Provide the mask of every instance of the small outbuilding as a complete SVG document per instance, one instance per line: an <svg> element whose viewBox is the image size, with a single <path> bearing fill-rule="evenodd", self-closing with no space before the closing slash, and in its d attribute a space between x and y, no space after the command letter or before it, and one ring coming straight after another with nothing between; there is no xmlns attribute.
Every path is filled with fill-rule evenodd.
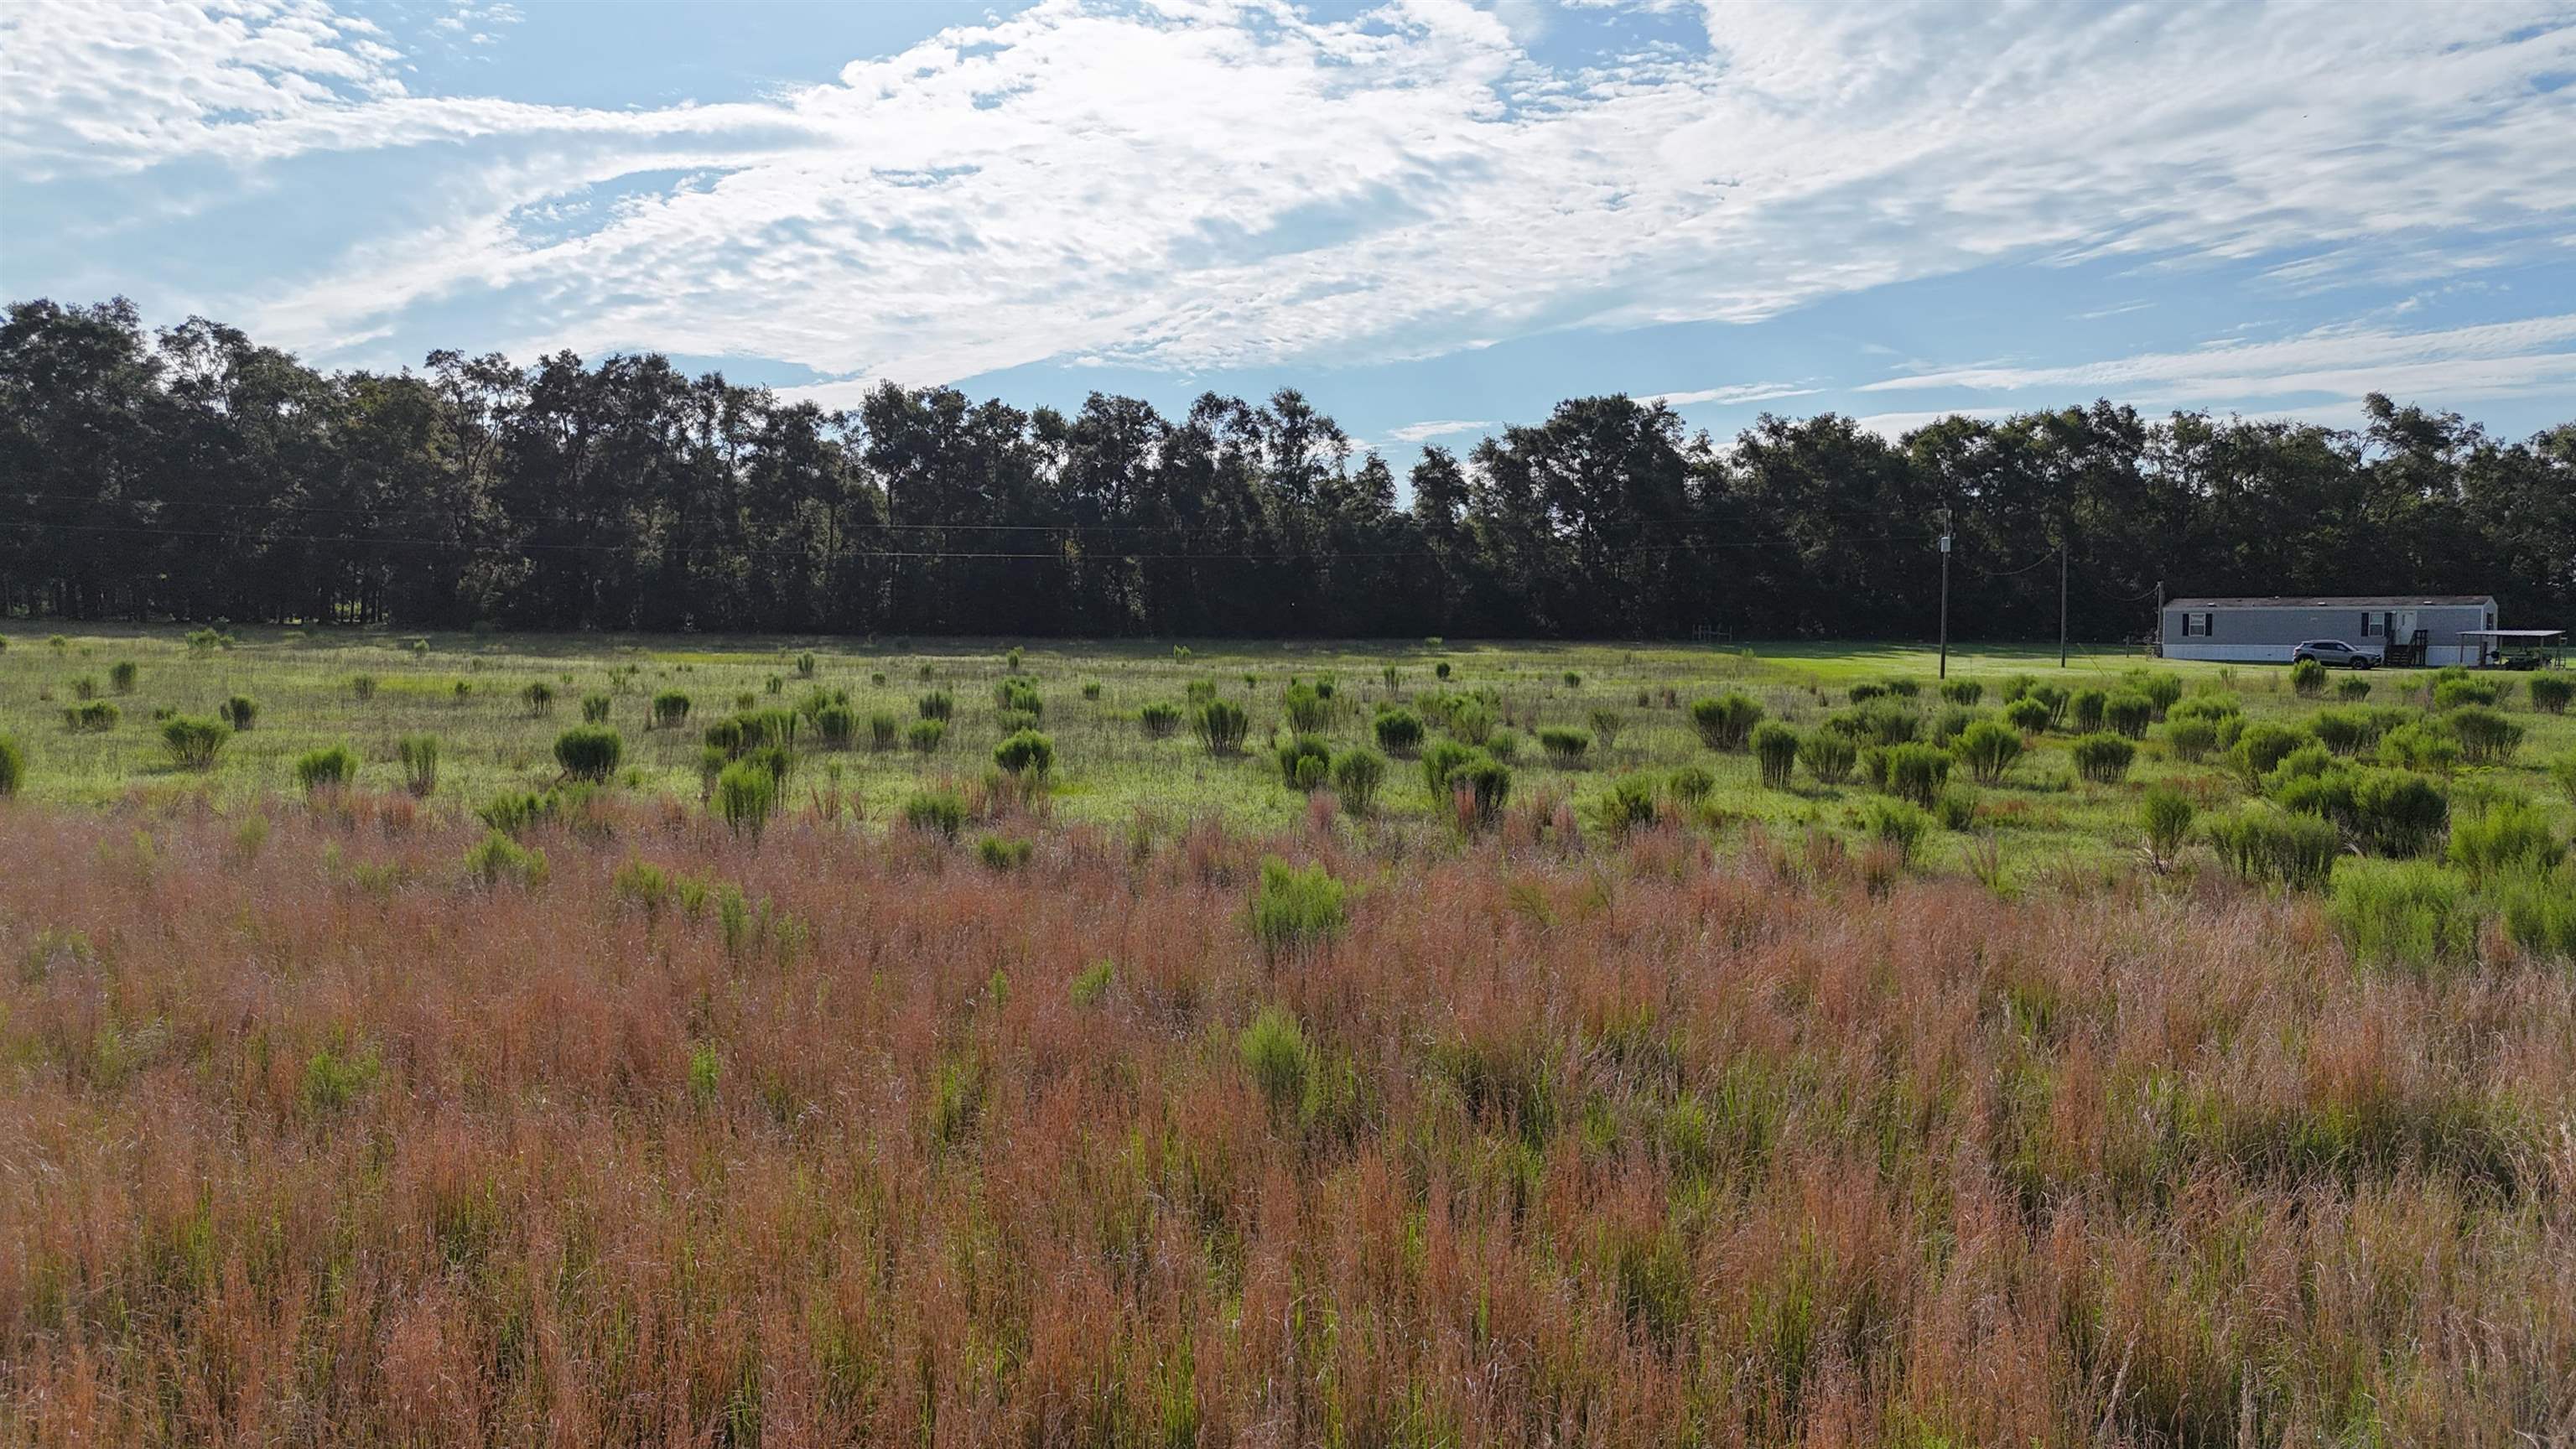
<svg viewBox="0 0 2576 1449"><path fill-rule="evenodd" d="M2340 640L2392 664L2421 666L2480 665L2487 656L2483 636L2497 629L2497 602L2493 596L2411 596L2239 597L2175 599L2167 602L2160 617L2159 652L2167 658L2217 661L2288 663L2296 646L2308 640Z"/></svg>

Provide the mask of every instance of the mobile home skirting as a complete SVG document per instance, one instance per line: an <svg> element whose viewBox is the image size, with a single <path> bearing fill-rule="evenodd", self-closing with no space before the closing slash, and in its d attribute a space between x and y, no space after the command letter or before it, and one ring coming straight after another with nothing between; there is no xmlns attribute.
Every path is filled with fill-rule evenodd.
<svg viewBox="0 0 2576 1449"><path fill-rule="evenodd" d="M2235 644L2217 643L2196 639L2186 642L2169 635L2162 646L2162 657L2179 660L2285 664L2290 662L2295 644ZM2474 665L2478 662L2476 647L2428 642L2426 666ZM2375 645L2366 651L2376 656L2382 655L2383 649Z"/></svg>

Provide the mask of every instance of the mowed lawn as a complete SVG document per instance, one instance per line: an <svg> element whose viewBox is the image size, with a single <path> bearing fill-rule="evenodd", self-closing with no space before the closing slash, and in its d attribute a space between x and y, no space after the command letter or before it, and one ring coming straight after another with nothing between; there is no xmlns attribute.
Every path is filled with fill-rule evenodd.
<svg viewBox="0 0 2576 1449"><path fill-rule="evenodd" d="M179 791L234 810L295 789L294 761L312 749L345 742L359 757L361 788L399 788L398 740L434 734L442 759L429 810L471 811L499 792L541 789L560 775L552 744L601 695L626 750L617 789L693 802L705 793L703 726L741 708L794 707L818 690L843 693L862 725L851 749L811 749L784 793L786 807L882 826L920 789L981 779L1005 727L994 693L1017 646L1056 752L1047 808L1067 824L1220 817L1235 828L1282 828L1302 818L1311 801L1285 781L1271 750L1291 681L1331 682L1334 708L1320 733L1336 751L1367 743L1375 711L1442 693L1481 696L1496 724L1484 747L1510 765L1515 801L1560 800L1587 821L1616 780L1698 766L1713 785L1689 812L1719 835L1756 821L1773 832L1858 831L1870 789L1857 779L1827 786L1804 774L1766 790L1751 755L1708 750L1688 716L1692 701L1740 690L1773 718L1809 730L1846 705L1852 685L1910 680L1927 730L1941 713L1935 650L1917 645L1756 644L1725 649L1664 644L1189 641L1185 659L1169 643L928 640L865 645L844 641L239 630L233 646L192 649L177 630L18 630L0 656L0 726L28 755L28 797L83 805ZM1923 863L1956 866L1971 846L1998 851L2008 867L2090 869L2134 850L2136 797L2149 782L2171 781L2216 805L2232 792L2224 760L2175 761L2151 732L2122 782L2079 779L2064 727L2039 736L1999 782L1956 789L1976 802L1970 825L1926 842ZM1978 709L1991 716L2016 676L2074 691L2114 689L2141 667L2177 676L2188 691L2228 691L2252 718L2296 721L2342 701L2297 699L2282 668L2157 662L2117 648L2078 647L2062 669L2054 647L1962 646L1951 651L1947 677L1986 685ZM1139 728L1139 711L1157 700L1186 708L1192 682L1246 708L1250 733L1242 754L1213 756L1184 728L1157 740ZM2509 764L2475 773L2565 816L2568 806L2543 777L2544 762L2576 745L2576 718L2524 708L2511 711L2527 735ZM256 702L257 719L202 773L174 765L153 719L162 710L205 716L236 694ZM1410 760L1398 753L1371 816L1379 829L1446 824L1452 812ZM869 748L866 720L883 714L908 727L931 691L948 693L955 708L936 752ZM2373 705L2414 701L2428 676L2395 670L2367 676ZM84 686L117 708L118 723L94 734L66 726ZM1585 731L1590 744L1578 759L1552 758L1536 732L1553 727ZM684 726L651 728L650 699L676 690L692 703ZM130 693L112 682L119 661L135 665ZM552 692L542 707L526 700L532 684Z"/></svg>

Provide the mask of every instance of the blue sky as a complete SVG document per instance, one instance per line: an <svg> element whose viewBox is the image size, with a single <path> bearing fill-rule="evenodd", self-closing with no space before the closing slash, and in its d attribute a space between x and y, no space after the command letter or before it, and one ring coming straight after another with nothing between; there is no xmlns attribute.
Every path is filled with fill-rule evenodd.
<svg viewBox="0 0 2576 1449"><path fill-rule="evenodd" d="M1256 396L1292 384L1399 464L1592 391L1658 396L1720 436L1768 411L1850 413L1891 434L1946 411L2000 412L2094 399L2351 422L2369 390L2459 411L2516 437L2576 415L2576 4L2514 0L2456 4L1680 3L1676 0L1415 0L1322 6L1207 0L997 5L258 0L15 0L0 12L0 292L11 298L132 296L158 324L208 314L328 367L416 367L427 350L652 350L839 406L885 378L1064 406L1115 389L1176 409L1205 389Z"/></svg>

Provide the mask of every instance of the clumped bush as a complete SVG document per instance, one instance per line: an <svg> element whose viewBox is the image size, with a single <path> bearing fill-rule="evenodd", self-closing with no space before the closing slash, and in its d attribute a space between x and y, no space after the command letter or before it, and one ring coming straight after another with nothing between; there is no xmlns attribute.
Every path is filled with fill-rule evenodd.
<svg viewBox="0 0 2576 1449"><path fill-rule="evenodd" d="M2572 699L2576 699L2576 680L2555 672L2543 672L2534 675L2529 681L2528 691L2532 707L2542 712L2558 715L2566 712Z"/></svg>
<svg viewBox="0 0 2576 1449"><path fill-rule="evenodd" d="M728 764L716 778L712 799L716 812L734 834L755 839L761 835L776 806L781 787L779 777L763 761L744 759Z"/></svg>
<svg viewBox="0 0 2576 1449"><path fill-rule="evenodd" d="M1857 762L1858 748L1849 737L1830 730L1815 730L1804 733L1799 739L1796 756L1799 765L1816 781L1827 786L1838 786L1849 778Z"/></svg>
<svg viewBox="0 0 2576 1449"><path fill-rule="evenodd" d="M2338 755L2352 755L2376 741L2371 716L2359 710L2323 709L2309 718L2308 726L2319 742Z"/></svg>
<svg viewBox="0 0 2576 1449"><path fill-rule="evenodd" d="M1618 737L1624 726L1624 716L1616 709L1601 707L1588 711L1587 723L1605 750L1615 749Z"/></svg>
<svg viewBox="0 0 2576 1449"><path fill-rule="evenodd" d="M2381 763L2410 770L2447 775L2457 768L2462 756L2460 743L2441 720L2414 720L2391 729L2381 738L2377 753Z"/></svg>
<svg viewBox="0 0 2576 1449"><path fill-rule="evenodd" d="M855 742L858 726L858 717L854 709L845 704L833 703L814 710L812 717L817 737L823 748L835 750L847 749ZM886 733L890 744L894 722L890 716L885 716Z"/></svg>
<svg viewBox="0 0 2576 1449"><path fill-rule="evenodd" d="M1715 777L1704 767L1695 764L1678 767L1668 778L1666 790L1673 800L1686 807L1695 807L1708 798L1716 786Z"/></svg>
<svg viewBox="0 0 2576 1449"><path fill-rule="evenodd" d="M996 688L995 696L997 707L1007 713L1024 715L1033 720L1043 716L1043 700L1033 682L1021 679L1005 679Z"/></svg>
<svg viewBox="0 0 2576 1449"><path fill-rule="evenodd" d="M1446 713L1446 726L1454 737L1470 745L1483 745L1491 738L1496 723L1493 711L1481 702L1473 699L1464 699L1453 704Z"/></svg>
<svg viewBox="0 0 2576 1449"><path fill-rule="evenodd" d="M1722 696L1693 701L1689 711L1692 724L1707 748L1723 752L1736 752L1746 748L1752 729L1764 717L1762 707L1750 697L1737 691Z"/></svg>
<svg viewBox="0 0 2576 1449"><path fill-rule="evenodd" d="M1254 937L1272 954L1320 946L1347 930L1346 887L1321 865L1297 869L1275 858L1265 859L1251 906L1251 927Z"/></svg>
<svg viewBox="0 0 2576 1449"><path fill-rule="evenodd" d="M1824 721L1824 727L1862 744L1893 745L1914 741L1920 733L1921 718L1908 706L1894 699L1881 698L1850 709L1836 712Z"/></svg>
<svg viewBox="0 0 2576 1449"><path fill-rule="evenodd" d="M2541 812L2524 802L2516 800L2493 803L2477 814L2455 822L2451 828L2449 859L2472 877L2482 881L2516 874L2544 872L2557 865L2566 847L2554 836Z"/></svg>
<svg viewBox="0 0 2576 1449"><path fill-rule="evenodd" d="M1963 706L1951 705L1944 708L1933 724L1930 736L1931 742L1946 747L1954 747L1958 739L1972 726L1988 718L1982 711Z"/></svg>
<svg viewBox="0 0 2576 1449"><path fill-rule="evenodd" d="M2008 702L2002 709L2002 717L2007 723L2024 734L2034 736L2044 733L2049 726L2050 712L2046 704L2025 696Z"/></svg>
<svg viewBox="0 0 2576 1449"><path fill-rule="evenodd" d="M211 768L232 734L230 727L214 718L191 716L173 716L162 723L161 734L165 747L175 763L183 769L204 770Z"/></svg>
<svg viewBox="0 0 2576 1449"><path fill-rule="evenodd" d="M1943 829L1954 832L1964 832L1972 828L1977 814L1977 799L1972 791L1958 788L1944 790L1934 803L1931 812L1932 816Z"/></svg>
<svg viewBox="0 0 2576 1449"><path fill-rule="evenodd" d="M2472 764L2493 765L2509 762L2524 736L2524 728L2493 708L2471 705L2450 709L2443 717L2443 722L2452 736L2458 740L2462 757Z"/></svg>
<svg viewBox="0 0 2576 1449"><path fill-rule="evenodd" d="M651 702L651 719L654 726L662 728L676 727L684 723L691 712L692 700L686 693L674 690L656 693Z"/></svg>
<svg viewBox="0 0 2576 1449"><path fill-rule="evenodd" d="M1138 717L1140 731L1149 739L1165 739L1178 731L1182 717L1181 707L1165 701L1151 701L1139 708Z"/></svg>
<svg viewBox="0 0 2576 1449"><path fill-rule="evenodd" d="M1657 814L1654 786L1650 777L1630 773L1614 779L1596 807L1596 817L1603 830L1613 836L1621 835L1632 829L1652 824Z"/></svg>
<svg viewBox="0 0 2576 1449"><path fill-rule="evenodd" d="M1874 752L1873 778L1883 791L1927 810L1947 785L1953 758L1945 751L1925 743L1899 744Z"/></svg>
<svg viewBox="0 0 2576 1449"><path fill-rule="evenodd" d="M2531 874L2502 878L2489 886L2507 937L2518 949L2534 955L2554 957L2576 963L2576 885L2561 874L2547 875Z"/></svg>
<svg viewBox="0 0 2576 1449"><path fill-rule="evenodd" d="M136 689L139 677L139 666L129 659L113 662L109 671L110 690L119 694L130 694Z"/></svg>
<svg viewBox="0 0 2576 1449"><path fill-rule="evenodd" d="M2500 702L2501 689L2496 683L2445 669L2434 680L2431 701L2436 710L2449 711L2468 706L2493 707Z"/></svg>
<svg viewBox="0 0 2576 1449"><path fill-rule="evenodd" d="M1419 748L1425 733L1422 719L1413 710L1390 706L1381 708L1374 717L1372 729L1379 746L1391 753L1407 754Z"/></svg>
<svg viewBox="0 0 2576 1449"><path fill-rule="evenodd" d="M1883 684L1871 681L1852 684L1846 691L1849 702L1858 705L1884 697L1887 692Z"/></svg>
<svg viewBox="0 0 2576 1449"><path fill-rule="evenodd" d="M217 706L217 715L237 733L250 730L255 724L258 713L258 705L251 698L241 695L232 695Z"/></svg>
<svg viewBox="0 0 2576 1449"><path fill-rule="evenodd" d="M1973 707L1979 704L1984 694L1984 685L1975 679L1959 679L1942 682L1938 693L1945 702L1965 707Z"/></svg>
<svg viewBox="0 0 2576 1449"><path fill-rule="evenodd" d="M868 716L869 743L871 750L878 752L891 751L900 744L902 721L891 711L877 711Z"/></svg>
<svg viewBox="0 0 2576 1449"><path fill-rule="evenodd" d="M491 888L507 881L525 888L533 888L542 883L547 873L546 857L542 851L525 848L500 829L492 829L478 844L467 851L463 861L467 874Z"/></svg>
<svg viewBox="0 0 2576 1449"><path fill-rule="evenodd" d="M2328 671L2322 663L2313 659L2302 659L2294 663L2288 674L2294 693L2301 698L2313 698L2323 693L2328 683Z"/></svg>
<svg viewBox="0 0 2576 1449"><path fill-rule="evenodd" d="M2210 821L2205 830L2223 865L2240 880L2256 884L2273 884L2293 889L2312 888L2326 883L2340 842L2334 825L2314 816L2289 812L2267 804L2256 804Z"/></svg>
<svg viewBox="0 0 2576 1449"><path fill-rule="evenodd" d="M529 714L533 716L551 713L555 698L553 686L544 681L533 681L521 690L521 698ZM359 697L368 698L373 693L373 681L368 679L366 691Z"/></svg>
<svg viewBox="0 0 2576 1449"><path fill-rule="evenodd" d="M1315 1072L1313 1052L1295 1016L1280 1006L1265 1006L1237 1037L1237 1053L1246 1072L1276 1115L1287 1115L1302 1111L1309 1084Z"/></svg>
<svg viewBox="0 0 2576 1449"><path fill-rule="evenodd" d="M2259 788L2262 779L2293 751L2312 740L2304 729L2268 721L2256 721L2245 726L2230 751L2230 765L2249 788Z"/></svg>
<svg viewBox="0 0 2576 1449"><path fill-rule="evenodd" d="M916 702L917 713L921 719L946 722L952 718L954 709L953 697L945 690L934 690L921 695Z"/></svg>
<svg viewBox="0 0 2576 1449"><path fill-rule="evenodd" d="M1482 752L1474 752L1449 775L1452 793L1465 793L1476 824L1489 824L1498 817L1508 800L1512 782L1512 771L1507 765Z"/></svg>
<svg viewBox="0 0 2576 1449"><path fill-rule="evenodd" d="M905 741L908 748L914 753L926 756L936 752L942 744L946 730L945 722L934 717L915 720L906 730Z"/></svg>
<svg viewBox="0 0 2576 1449"><path fill-rule="evenodd" d="M1240 752L1249 729L1248 715L1240 706L1222 699L1210 699L1199 706L1192 719L1193 733L1211 755L1232 755Z"/></svg>
<svg viewBox="0 0 2576 1449"><path fill-rule="evenodd" d="M1571 767L1579 763L1591 748L1591 736L1583 730L1560 726L1542 727L1538 732L1538 739L1543 749L1553 762L1562 767Z"/></svg>
<svg viewBox="0 0 2576 1449"><path fill-rule="evenodd" d="M2169 718L2164 728L2164 740L2167 747L2177 759L2190 763L2199 763L2217 748L2218 734L2217 726L2205 718Z"/></svg>
<svg viewBox="0 0 2576 1449"><path fill-rule="evenodd" d="M1933 824L1932 817L1923 809L1908 800L1868 800L1863 811L1863 827L1871 838L1885 842L1894 847L1899 860L1910 860Z"/></svg>
<svg viewBox="0 0 2576 1449"><path fill-rule="evenodd" d="M2059 686L2044 683L2032 685L2026 697L2042 705L2048 712L2048 728L2055 729L2062 724L2070 702L2069 691Z"/></svg>
<svg viewBox="0 0 2576 1449"><path fill-rule="evenodd" d="M21 790L26 776L26 752L15 736L0 735L0 797L13 796Z"/></svg>
<svg viewBox="0 0 2576 1449"><path fill-rule="evenodd" d="M2025 750L2023 736L2015 729L1991 720L1980 719L1971 723L1960 732L1954 747L1959 759L1968 766L1972 777L1981 783L1993 784L2003 780Z"/></svg>
<svg viewBox="0 0 2576 1449"><path fill-rule="evenodd" d="M579 704L583 721L588 724L603 724L609 717L612 701L609 695L602 693L584 695Z"/></svg>
<svg viewBox="0 0 2576 1449"><path fill-rule="evenodd" d="M977 857L986 867L999 872L1008 872L1024 867L1033 856L1033 842L988 833L980 836L976 844Z"/></svg>
<svg viewBox="0 0 2576 1449"><path fill-rule="evenodd" d="M294 771L299 787L307 793L346 786L357 775L360 764L357 755L344 744L335 744L303 753L295 762Z"/></svg>
<svg viewBox="0 0 2576 1449"><path fill-rule="evenodd" d="M2135 746L2128 738L2112 733L2096 733L2080 737L2072 743L2070 752L2081 778L2099 784L2115 784L2124 779L2134 757Z"/></svg>
<svg viewBox="0 0 2576 1449"><path fill-rule="evenodd" d="M2576 804L2576 750L2571 750L2552 761L2548 767L2548 774L2568 798L2571 804Z"/></svg>
<svg viewBox="0 0 2576 1449"><path fill-rule="evenodd" d="M2100 730L2104 725L2109 698L2107 691L2096 688L2087 688L2074 693L2071 700L2071 711L2074 729L2079 732L2088 733Z"/></svg>
<svg viewBox="0 0 2576 1449"><path fill-rule="evenodd" d="M441 748L441 741L435 735L417 734L403 737L397 744L397 755L403 771L407 791L417 797L426 797L435 792L438 777Z"/></svg>
<svg viewBox="0 0 2576 1449"><path fill-rule="evenodd" d="M1054 751L1050 736L1034 730L1024 729L1009 735L995 747L993 758L997 767L1014 776L1042 778L1052 770Z"/></svg>
<svg viewBox="0 0 2576 1449"><path fill-rule="evenodd" d="M2112 731L2130 740L2143 740L2157 712L2155 705L2147 696L2133 692L2124 692L2112 696L2106 704L2105 720Z"/></svg>
<svg viewBox="0 0 2576 1449"><path fill-rule="evenodd" d="M101 700L92 700L65 710L66 726L77 733L103 733L114 729L121 720L121 710L114 703Z"/></svg>
<svg viewBox="0 0 2576 1449"><path fill-rule="evenodd" d="M2158 785L2148 788L2141 802L2141 825L2153 860L2160 866L2173 860L2187 836L2196 811L2189 797L2169 786Z"/></svg>
<svg viewBox="0 0 2576 1449"><path fill-rule="evenodd" d="M614 775L622 760L623 739L615 729L599 725L581 725L563 732L555 742L554 755L564 772L573 779L603 784Z"/></svg>
<svg viewBox="0 0 2576 1449"><path fill-rule="evenodd" d="M1334 757L1331 767L1332 783L1346 810L1353 815L1365 814L1371 810L1388 770L1387 759L1374 750L1362 747L1348 750Z"/></svg>
<svg viewBox="0 0 2576 1449"><path fill-rule="evenodd" d="M2373 688L2370 680L2356 675L2347 677L2337 683L2334 691L2337 698L2347 701L2356 702L2367 699Z"/></svg>
<svg viewBox="0 0 2576 1449"><path fill-rule="evenodd" d="M1283 710L1292 729L1301 732L1315 732L1325 728L1330 718L1331 708L1329 701L1311 685L1292 682L1283 694Z"/></svg>
<svg viewBox="0 0 2576 1449"><path fill-rule="evenodd" d="M797 675L801 678L813 678L819 669L817 656L810 652L802 652L795 657L794 665Z"/></svg>
<svg viewBox="0 0 2576 1449"><path fill-rule="evenodd" d="M2363 859L2347 861L2333 871L2329 916L2356 962L2377 966L2400 966L2419 972L2468 958L2474 953L2477 914L2464 883L2449 871L2428 863Z"/></svg>
<svg viewBox="0 0 2576 1449"><path fill-rule="evenodd" d="M1800 731L1782 721L1767 721L1755 726L1750 738L1750 745L1758 763L1761 781L1765 787L1784 790L1789 788L1802 741Z"/></svg>
<svg viewBox="0 0 2576 1449"><path fill-rule="evenodd" d="M908 797L902 809L907 826L917 831L939 835L953 842L962 832L967 812L963 799L953 790L940 789L920 792Z"/></svg>
<svg viewBox="0 0 2576 1449"><path fill-rule="evenodd" d="M1324 784L1328 774L1331 754L1329 742L1320 736L1311 734L1295 734L1280 740L1275 746L1274 753L1284 783L1292 788L1310 792Z"/></svg>

